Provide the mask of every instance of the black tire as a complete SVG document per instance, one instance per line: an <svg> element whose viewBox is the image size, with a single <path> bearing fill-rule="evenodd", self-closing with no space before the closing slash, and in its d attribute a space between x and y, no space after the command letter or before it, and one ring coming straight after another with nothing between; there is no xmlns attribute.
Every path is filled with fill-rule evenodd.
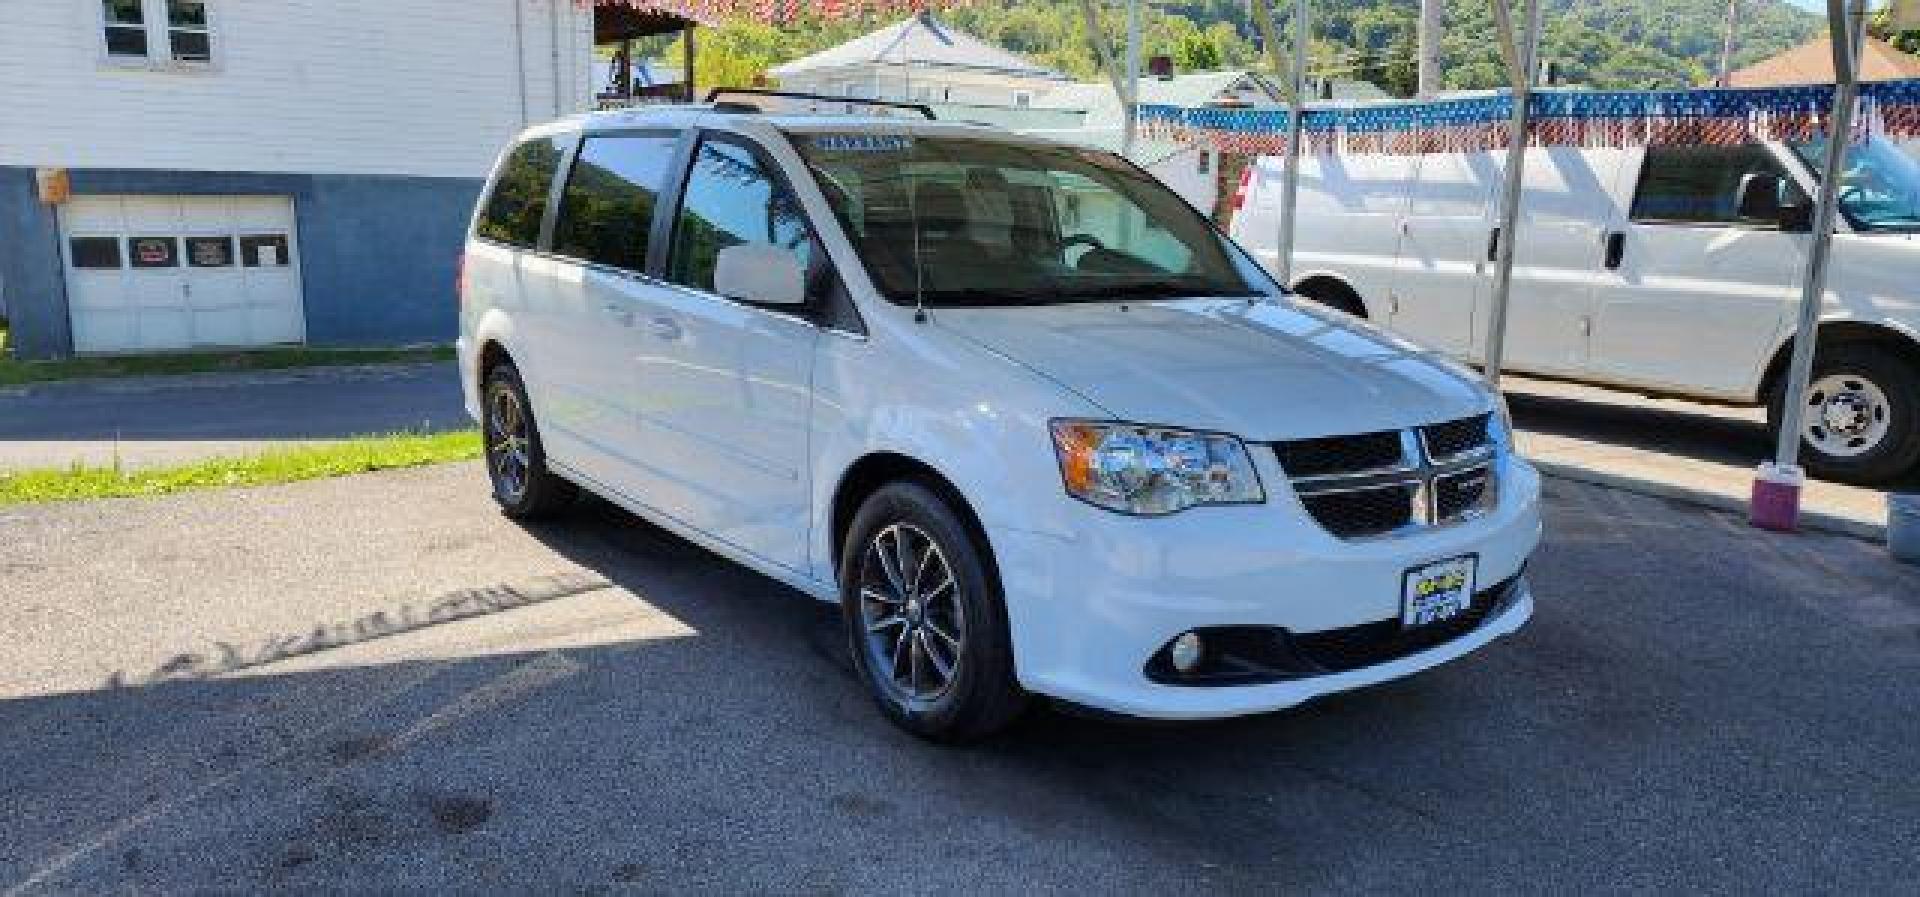
<svg viewBox="0 0 1920 897"><path fill-rule="evenodd" d="M506 515L517 519L538 519L557 515L573 505L579 494L578 487L548 470L540 436L521 377L511 362L501 362L488 369L483 382L481 403L483 447L494 498Z"/></svg>
<svg viewBox="0 0 1920 897"><path fill-rule="evenodd" d="M1920 469L1920 370L1913 362L1881 346L1866 342L1822 347L1816 354L1808 395L1807 422L1801 441L1801 462L1808 472L1821 479L1869 485L1884 483ZM1786 385L1783 379L1769 398L1768 416L1769 430L1776 440L1783 420ZM1829 428L1825 410L1839 402L1837 413L1843 416L1858 407L1865 428L1855 437L1853 427ZM1840 394L1822 390L1822 384L1840 387ZM1876 395L1884 397L1885 403L1857 397Z"/></svg>
<svg viewBox="0 0 1920 897"><path fill-rule="evenodd" d="M1344 312L1355 317L1364 319L1368 317L1364 303L1357 294L1340 282L1322 279L1311 279L1300 284L1295 290L1297 294L1318 304Z"/></svg>
<svg viewBox="0 0 1920 897"><path fill-rule="evenodd" d="M1027 697L1017 684L1003 598L985 553L955 511L934 491L916 482L894 482L881 487L860 506L847 533L840 564L840 590L848 643L857 674L883 712L900 727L929 740L953 744L981 739L1008 726L1022 712ZM899 564L900 580L894 579L880 553L909 556L914 572ZM950 572L951 587L940 589L939 562ZM891 615L901 618L897 624L885 624Z"/></svg>

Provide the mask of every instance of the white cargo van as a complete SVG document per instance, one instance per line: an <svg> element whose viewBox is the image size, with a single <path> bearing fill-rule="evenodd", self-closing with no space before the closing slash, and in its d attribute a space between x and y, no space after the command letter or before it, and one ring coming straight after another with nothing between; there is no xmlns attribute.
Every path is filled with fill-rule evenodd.
<svg viewBox="0 0 1920 897"><path fill-rule="evenodd" d="M1758 144L1637 148L1540 148L1529 150L1506 347L1508 369L1648 392L1768 407L1776 426L1810 229L1810 202L1825 144ZM1311 155L1303 159L1293 289L1470 361L1482 357L1492 281L1499 192L1506 151L1427 155ZM1805 464L1818 476L1862 482L1884 481L1920 467L1920 165L1895 146L1874 139L1853 150L1840 194L1841 210L1803 439ZM1275 255L1281 165L1270 157L1249 168L1236 197L1232 236L1270 266Z"/></svg>

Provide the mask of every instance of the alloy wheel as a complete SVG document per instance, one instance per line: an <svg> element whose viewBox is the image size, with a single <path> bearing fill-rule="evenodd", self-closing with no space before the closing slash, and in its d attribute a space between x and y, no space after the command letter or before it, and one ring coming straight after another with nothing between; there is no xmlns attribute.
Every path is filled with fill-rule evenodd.
<svg viewBox="0 0 1920 897"><path fill-rule="evenodd" d="M489 394L485 434L487 460L502 498L516 503L526 495L531 467L529 423L528 416L516 391L502 384L494 387Z"/></svg>
<svg viewBox="0 0 1920 897"><path fill-rule="evenodd" d="M897 697L916 704L937 700L952 687L962 662L967 623L954 572L940 546L922 529L909 523L893 523L874 534L861 558L859 604L869 670Z"/></svg>

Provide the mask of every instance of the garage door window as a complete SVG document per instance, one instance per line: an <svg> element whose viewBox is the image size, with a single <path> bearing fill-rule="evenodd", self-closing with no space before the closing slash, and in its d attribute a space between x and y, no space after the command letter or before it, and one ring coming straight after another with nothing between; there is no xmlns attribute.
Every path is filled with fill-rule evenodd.
<svg viewBox="0 0 1920 897"><path fill-rule="evenodd" d="M177 241L171 237L132 237L129 242L131 249L131 262L133 268L164 268L179 267Z"/></svg>
<svg viewBox="0 0 1920 897"><path fill-rule="evenodd" d="M116 270L122 267L120 240L116 237L76 237L69 240L73 266L78 269L95 269Z"/></svg>
<svg viewBox="0 0 1920 897"><path fill-rule="evenodd" d="M229 267L233 266L232 242L230 237L194 237L187 239L187 256L190 266L198 268L208 268Z"/></svg>
<svg viewBox="0 0 1920 897"><path fill-rule="evenodd" d="M290 256L287 236L283 234L250 234L239 237L241 256L245 267L284 267L290 264Z"/></svg>

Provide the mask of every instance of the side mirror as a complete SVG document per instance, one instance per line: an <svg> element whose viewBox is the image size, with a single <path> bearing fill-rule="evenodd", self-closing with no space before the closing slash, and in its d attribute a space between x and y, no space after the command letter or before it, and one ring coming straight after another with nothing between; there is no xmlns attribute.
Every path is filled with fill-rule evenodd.
<svg viewBox="0 0 1920 897"><path fill-rule="evenodd" d="M714 279L715 291L724 296L749 302L773 305L797 305L806 302L806 275L800 261L792 252L767 243L744 243L725 247L717 255Z"/></svg>
<svg viewBox="0 0 1920 897"><path fill-rule="evenodd" d="M1780 198L1782 190L1782 180L1776 175L1756 172L1743 175L1738 185L1736 214L1742 220L1775 223L1780 222L1782 209Z"/></svg>

